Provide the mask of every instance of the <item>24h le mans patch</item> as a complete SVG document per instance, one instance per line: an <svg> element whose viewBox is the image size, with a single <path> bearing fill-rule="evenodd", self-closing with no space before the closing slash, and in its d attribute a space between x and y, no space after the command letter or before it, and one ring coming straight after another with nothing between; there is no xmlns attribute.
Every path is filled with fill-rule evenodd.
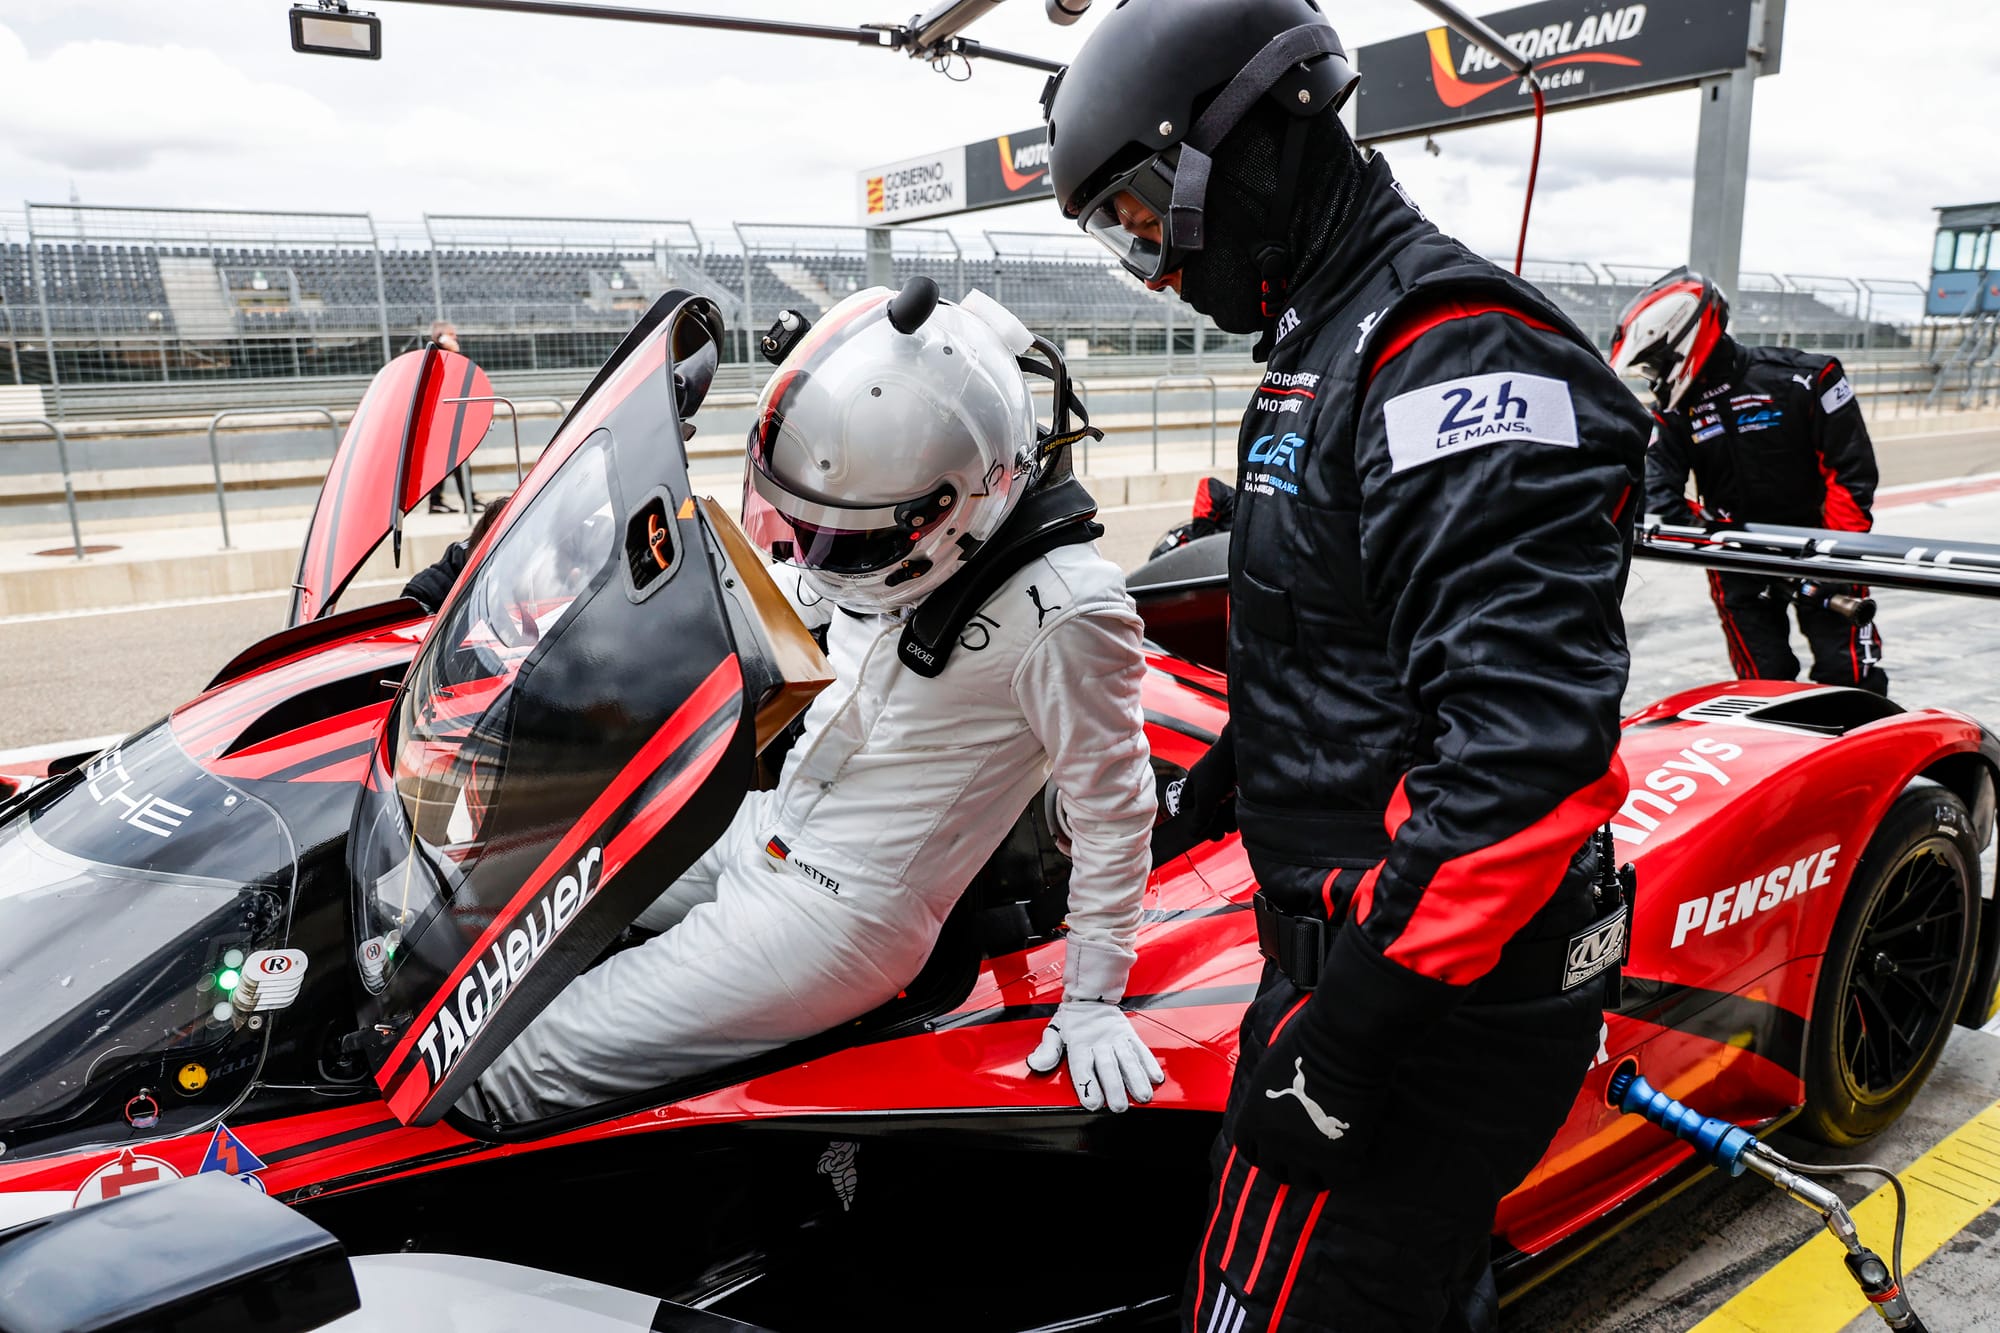
<svg viewBox="0 0 2000 1333"><path fill-rule="evenodd" d="M1393 472L1398 472L1507 439L1577 448L1579 443L1572 398L1566 381L1520 372L1502 372L1458 378L1399 395L1385 405L1385 425Z"/></svg>

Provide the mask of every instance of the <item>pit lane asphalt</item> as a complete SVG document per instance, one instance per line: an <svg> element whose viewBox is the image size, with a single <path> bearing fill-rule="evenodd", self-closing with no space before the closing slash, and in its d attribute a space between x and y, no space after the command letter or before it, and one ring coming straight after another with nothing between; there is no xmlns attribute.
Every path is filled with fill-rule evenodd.
<svg viewBox="0 0 2000 1333"><path fill-rule="evenodd" d="M137 728L193 695L239 649L282 626L285 594L273 594L57 617L0 620L0 750ZM2000 603L1893 591L1879 597L1886 661L1896 699L1914 706L1951 706L2000 723L2000 673L1988 665L2000 657ZM1633 679L1624 701L1629 712L1667 693L1724 676L1728 665L1700 572L1641 561L1634 568L1625 605L1634 658ZM1992 541L2000 529L2000 492L1906 505L1888 493L1877 516L1878 530L1903 535ZM1185 518L1186 501L1106 509L1105 554L1129 568L1141 562L1160 532ZM350 607L395 594L394 583L354 589L343 602ZM1988 434L1978 446L2000 463L2000 440Z"/></svg>
<svg viewBox="0 0 2000 1333"><path fill-rule="evenodd" d="M242 648L283 627L288 592L278 591L166 605L54 616L0 619L0 752L58 741L137 729L195 695ZM1127 567L1141 563L1161 532L1186 518L1188 501L1175 501L1105 510L1107 554ZM400 584L353 585L340 603L349 609L395 596Z"/></svg>
<svg viewBox="0 0 2000 1333"><path fill-rule="evenodd" d="M281 624L284 602L281 594L0 624L0 748L128 730L192 695L233 652ZM1712 1175L1636 1226L1521 1298L1508 1311L1503 1327L1540 1333L1679 1333L1715 1311L1817 1231L1817 1219L1755 1178L1730 1181ZM2000 723L2000 603L1889 590L1881 595L1880 622L1894 697L1910 706L1947 706ZM1635 661L1626 709L1726 674L1726 657L1699 571L1641 562L1635 566L1625 606ZM1810 1163L1873 1160L1901 1169L1992 1101L2000 1089L2000 1037L1961 1030L1911 1110L1894 1128L1858 1152L1836 1153L1780 1135L1778 1149ZM1912 1299L1935 1333L2000 1330L2000 1208L1989 1209L1908 1276ZM1878 530L1903 535L1989 541L2000 531L2000 491L1907 503L1885 494L1876 514ZM1107 511L1107 553L1129 567L1139 562L1159 532L1182 518L1186 505L1178 502ZM1749 1326L1761 1333L1834 1333L1834 1325L1790 1322ZM1856 1177L1837 1188L1852 1203L1872 1184ZM1846 1324L1847 1333L1880 1327L1872 1313ZM367 598L393 595L394 583L358 590ZM1829 1265L1825 1284L1846 1284L1846 1273ZM1887 1257L1888 1235L1863 1237ZM1993 884L1993 853L1988 852L1985 882Z"/></svg>

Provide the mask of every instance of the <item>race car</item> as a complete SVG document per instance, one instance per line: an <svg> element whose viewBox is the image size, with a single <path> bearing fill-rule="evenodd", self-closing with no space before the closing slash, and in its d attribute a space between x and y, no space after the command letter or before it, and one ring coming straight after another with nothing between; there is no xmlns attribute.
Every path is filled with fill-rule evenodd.
<svg viewBox="0 0 2000 1333"><path fill-rule="evenodd" d="M472 1080L572 977L637 938L632 919L717 836L758 776L758 758L825 682L825 664L726 509L691 493L684 453L725 334L713 303L676 291L651 307L578 401L434 617L408 600L333 611L358 564L478 439L483 376L465 359L428 347L383 369L346 433L306 539L290 627L237 655L201 695L107 750L27 773L0 818L0 1227L209 1172L290 1202L358 1253L422 1249L527 1264L778 1328L953 1328L1140 1327L1171 1311L1203 1221L1198 1208L1243 1014L1260 978L1247 859L1233 835L1154 871L1126 1006L1168 1075L1151 1105L1117 1116L1083 1113L1062 1075L1035 1076L1024 1063L1061 996L1066 861L1039 799L958 902L924 971L877 1013L764 1057L590 1109L499 1132L453 1109ZM1626 719L1621 753L1633 790L1609 830L1637 885L1618 1002L1567 1124L1495 1220L1497 1267L1515 1290L1635 1218L1698 1171L1687 1147L1609 1106L1609 1082L1624 1071L1759 1133L1787 1122L1829 1143L1858 1143L1892 1122L1922 1087L1954 1022L1980 1023L1993 1007L2000 924L1977 867L1993 832L2000 745L1975 719L1836 688L1728 681L1677 694ZM1227 597L1217 537L1164 554L1131 580L1152 635L1144 708L1155 768L1171 777L1203 753L1228 717L1218 644ZM1087 1264L1065 1257L1069 1199L1115 1199L1120 1225L1093 1231Z"/></svg>

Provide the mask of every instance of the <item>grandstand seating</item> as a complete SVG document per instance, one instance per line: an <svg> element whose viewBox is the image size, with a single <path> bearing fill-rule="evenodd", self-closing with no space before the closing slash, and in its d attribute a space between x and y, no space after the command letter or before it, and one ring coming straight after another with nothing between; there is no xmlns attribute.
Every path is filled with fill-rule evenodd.
<svg viewBox="0 0 2000 1333"><path fill-rule="evenodd" d="M572 325L597 316L629 323L630 315L590 309L594 295L639 289L625 262L651 258L605 251L438 250L414 250L383 249L378 292L375 250L366 249L40 243L35 249L53 331L60 334L175 332L174 316L159 260L207 260L215 267L218 297L229 301L236 330L244 333L368 329L379 325L385 300L389 322L396 326L425 324L436 315L440 291L448 314L467 323L539 322ZM0 247L0 301L19 333L40 333L40 306L28 247L12 242ZM786 297L777 304L797 304L798 294L769 279Z"/></svg>
<svg viewBox="0 0 2000 1333"><path fill-rule="evenodd" d="M42 244L32 264L27 247L16 242L0 246L0 304L6 305L15 330L40 332L40 305L35 288L35 266L47 295L50 324L55 333L126 332L173 332L174 325L153 246ZM159 320L148 318L157 311Z"/></svg>
<svg viewBox="0 0 2000 1333"><path fill-rule="evenodd" d="M393 329L421 331L442 308L467 331L619 330L662 282L697 280L736 322L743 320L747 265L751 322L761 325L783 307L817 311L864 285L867 263L857 249L674 252L670 266L651 250L404 248L139 244L39 241L32 259L21 243L0 244L0 330L31 337L41 334L41 304L33 282L38 269L52 331L61 337L185 334L189 339L254 335L373 333L386 319ZM920 272L935 276L949 296L980 286L1036 326L1162 324L1167 303L1106 260L1081 250L1061 256L896 254L892 269L897 284ZM1761 333L1830 344L1859 341L1863 323L1808 293L1748 290L1740 294L1733 327L1754 339ZM1572 265L1541 281L1544 289L1602 343L1637 285L1579 280ZM1880 325L1877 341L1898 337Z"/></svg>
<svg viewBox="0 0 2000 1333"><path fill-rule="evenodd" d="M919 274L934 277L949 297L978 286L1030 321L1072 323L1123 323L1133 318L1159 319L1162 299L1107 264L1093 259L1041 260L997 256L962 258L898 255L892 262L893 281L898 285ZM757 318L784 308L811 305L808 294L777 276L781 272L801 270L835 301L866 285L866 258L859 253L759 252L752 256L751 298ZM740 309L745 258L739 254L708 252L700 265L734 309Z"/></svg>

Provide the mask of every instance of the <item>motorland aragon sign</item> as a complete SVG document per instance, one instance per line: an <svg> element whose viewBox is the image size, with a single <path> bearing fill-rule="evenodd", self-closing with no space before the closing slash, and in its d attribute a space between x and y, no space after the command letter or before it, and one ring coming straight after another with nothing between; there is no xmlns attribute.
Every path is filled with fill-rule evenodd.
<svg viewBox="0 0 2000 1333"><path fill-rule="evenodd" d="M1027 130L860 172L860 221L866 225L884 225L999 206L1020 200L1051 197L1053 191L1047 180L1047 131L1039 126Z"/></svg>
<svg viewBox="0 0 2000 1333"><path fill-rule="evenodd" d="M1612 3L1607 0L1549 0L1481 17L1534 65L1550 107L1664 91L1742 67L1750 60L1752 0L1651 0L1647 3ZM1527 81L1510 75L1495 58L1441 25L1422 32L1363 47L1356 54L1362 79L1356 101L1356 138L1379 141L1532 113L1533 101ZM1763 72L1775 72L1775 53L1766 55Z"/></svg>

